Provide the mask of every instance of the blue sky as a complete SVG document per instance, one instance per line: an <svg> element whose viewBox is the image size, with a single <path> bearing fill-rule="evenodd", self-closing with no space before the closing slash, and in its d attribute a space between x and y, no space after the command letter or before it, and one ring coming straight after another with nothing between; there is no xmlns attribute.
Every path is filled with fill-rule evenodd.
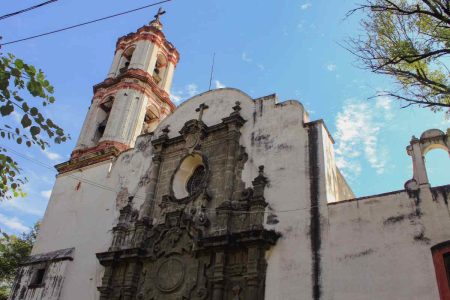
<svg viewBox="0 0 450 300"><path fill-rule="evenodd" d="M254 97L276 93L281 101L295 99L303 103L310 112L311 119L324 119L336 142L335 146L338 163L357 196L362 196L402 189L404 182L412 177L411 161L405 150L412 135L420 136L425 129L438 128L445 131L450 124L443 114L436 114L423 109L401 109L399 104L391 99L382 97L366 100L378 91L393 86L391 80L357 68L354 57L339 45L348 37L359 34L358 15L345 20L345 13L354 6L356 1L336 0L288 0L284 1L238 0L174 0L164 6L168 13L162 17L165 35L179 49L181 60L176 70L172 91L173 99L179 103L196 94L208 89L212 54L217 53L213 87L233 87L241 89ZM104 79L111 64L117 38L135 30L151 20L156 11L156 7L72 30L4 47L1 52L10 52L44 70L55 89L57 102L46 110L47 114L71 134L72 140L62 145L55 145L45 151L0 142L24 154L24 158L17 158L30 181L25 188L28 194L27 198L0 202L0 229L16 234L24 231L43 216L56 173L51 168L54 164L67 160L73 148L92 97L92 86ZM149 4L149 0L117 1L60 0L47 6L24 14L0 21L0 31L5 42L56 29ZM430 153L426 157L432 185L450 184L450 160L444 151L437 150ZM40 3L41 0L11 1L1 7L1 15Z"/></svg>

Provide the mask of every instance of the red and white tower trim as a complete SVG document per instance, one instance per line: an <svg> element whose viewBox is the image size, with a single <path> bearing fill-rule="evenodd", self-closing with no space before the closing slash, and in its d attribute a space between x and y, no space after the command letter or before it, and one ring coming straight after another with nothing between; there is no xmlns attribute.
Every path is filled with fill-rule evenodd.
<svg viewBox="0 0 450 300"><path fill-rule="evenodd" d="M131 33L118 39L112 65L107 77L104 81L94 86L94 96L74 151L72 153L70 161L56 166L60 173L66 172L113 158L121 152L134 146L137 136L143 133L152 132L161 120L174 111L175 106L169 97L169 93L175 69L179 59L179 54L175 47L168 41L162 31L162 24L159 18L164 12L160 9L154 20L148 25L141 27L135 33Z"/></svg>

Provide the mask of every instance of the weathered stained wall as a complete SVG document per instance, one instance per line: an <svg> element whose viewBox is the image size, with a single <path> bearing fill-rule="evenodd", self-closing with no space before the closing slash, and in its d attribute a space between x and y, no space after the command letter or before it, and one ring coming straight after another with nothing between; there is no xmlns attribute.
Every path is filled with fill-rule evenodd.
<svg viewBox="0 0 450 300"><path fill-rule="evenodd" d="M332 269L329 278L323 279L333 283L332 288L333 299L337 300L342 299L412 299L423 300L439 299L435 273L430 249L433 245L450 239L450 210L447 203L450 196L450 185L431 189L425 188L421 189L419 195L410 197L406 191L400 191L330 204L328 205L329 225L329 241L325 255L332 257L332 264L326 267Z"/></svg>
<svg viewBox="0 0 450 300"><path fill-rule="evenodd" d="M142 185L151 163L151 149L149 145L150 135L143 135L137 141L134 149L123 153L116 161L98 164L73 172L63 174L57 177L47 209L42 222L37 240L31 254L43 253L64 248L75 247L74 260L69 265L61 295L61 299L83 299L90 300L98 299L97 287L100 283L103 271L95 255L99 252L106 251L111 244L112 235L110 230L115 225L119 210L126 204L131 193L136 196L135 201L137 207L143 202L145 191Z"/></svg>
<svg viewBox="0 0 450 300"><path fill-rule="evenodd" d="M34 265L29 265L22 267L17 275L15 284L12 289L12 293L9 299L14 300L39 300L41 299L56 300L60 299L61 289L62 289L66 273L66 268L69 262L67 261L58 261L49 263L45 276L45 280L43 285L38 287L30 287L29 285L32 279L34 271Z"/></svg>

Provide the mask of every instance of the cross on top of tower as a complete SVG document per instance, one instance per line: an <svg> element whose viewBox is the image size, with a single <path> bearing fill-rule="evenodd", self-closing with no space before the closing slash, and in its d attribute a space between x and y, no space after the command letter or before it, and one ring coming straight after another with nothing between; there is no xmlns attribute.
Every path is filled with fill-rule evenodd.
<svg viewBox="0 0 450 300"><path fill-rule="evenodd" d="M154 21L153 19L150 23L150 26L152 26L160 30L162 30L162 24L159 18L167 12L160 7L157 13L154 17Z"/></svg>
<svg viewBox="0 0 450 300"><path fill-rule="evenodd" d="M166 11L162 9L164 8L160 7L156 15L154 16L156 21L160 22L160 18L164 13L165 15Z"/></svg>

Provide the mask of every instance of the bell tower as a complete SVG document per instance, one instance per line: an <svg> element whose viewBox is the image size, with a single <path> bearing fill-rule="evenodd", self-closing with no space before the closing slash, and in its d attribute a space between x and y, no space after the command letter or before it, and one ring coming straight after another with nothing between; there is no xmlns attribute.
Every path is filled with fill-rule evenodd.
<svg viewBox="0 0 450 300"><path fill-rule="evenodd" d="M174 111L175 106L169 97L174 71L179 60L179 54L175 47L167 40L162 30L163 28L160 17L166 12L160 9L153 20L133 33L128 34L118 39L113 62L106 79L93 87L94 95L75 148L69 161L57 166L58 171L62 173L95 163L111 159L123 151L133 147L138 135L152 132L161 120Z"/></svg>

